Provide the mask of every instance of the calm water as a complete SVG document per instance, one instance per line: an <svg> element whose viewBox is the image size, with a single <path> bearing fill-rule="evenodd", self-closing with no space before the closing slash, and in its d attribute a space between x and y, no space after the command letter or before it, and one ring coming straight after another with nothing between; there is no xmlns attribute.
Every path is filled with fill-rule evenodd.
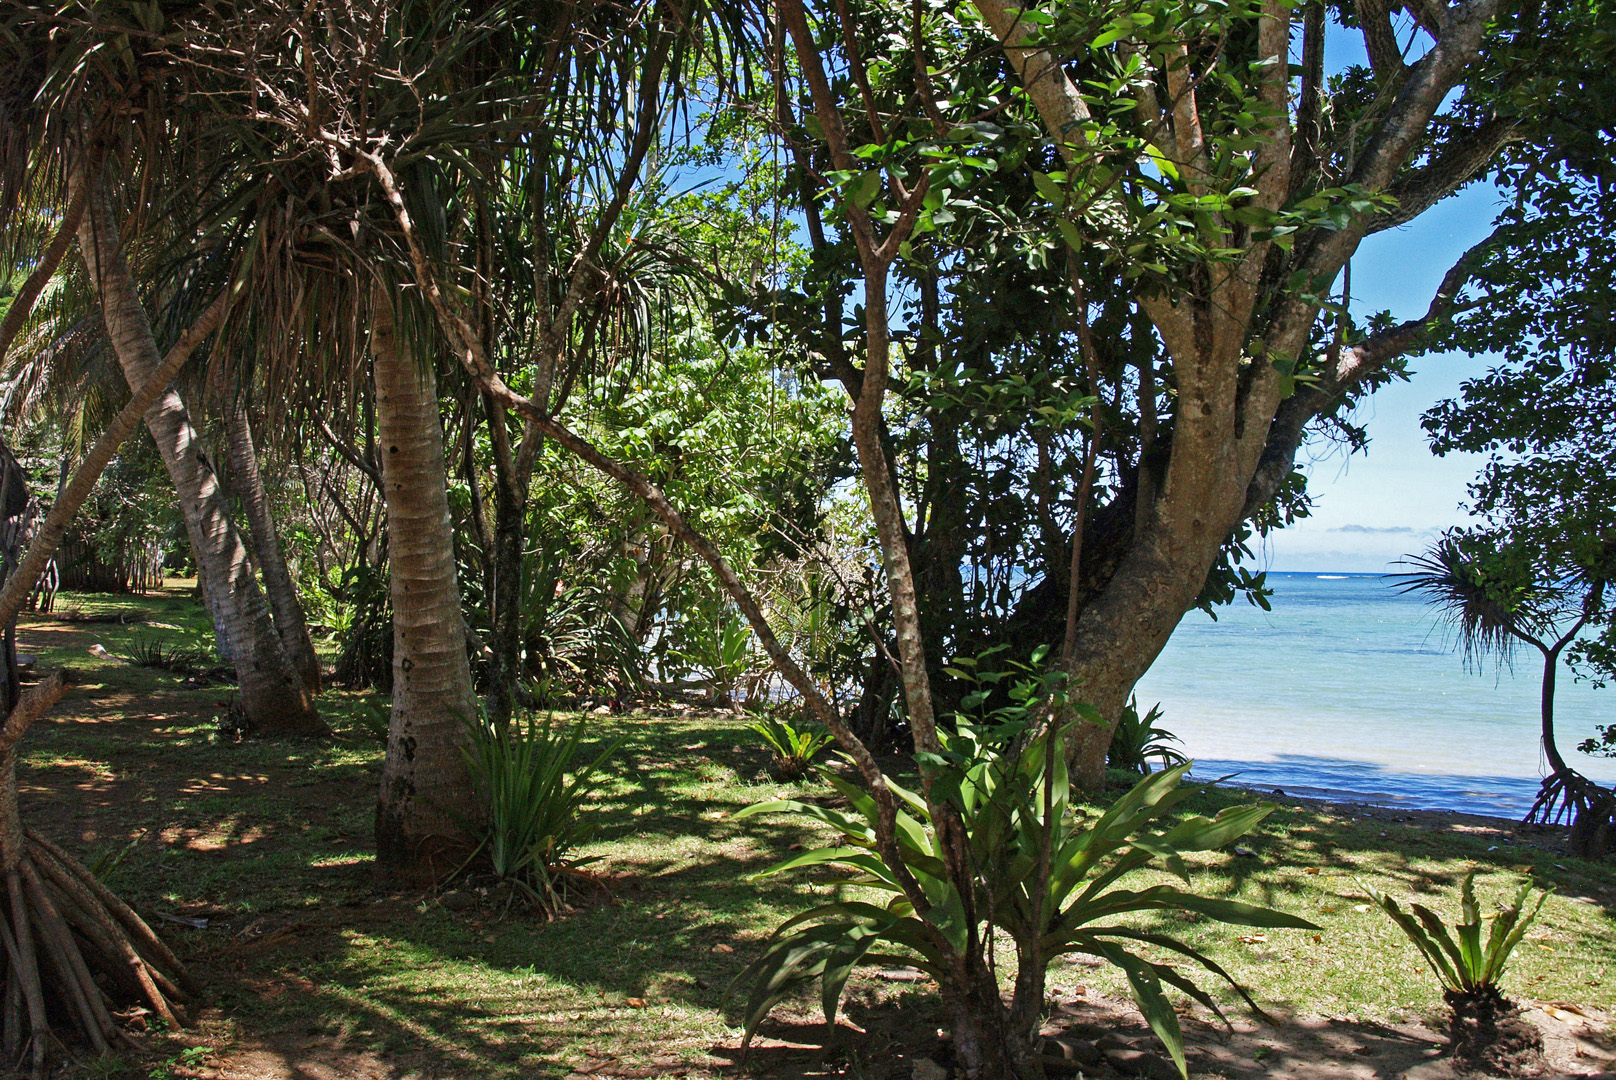
<svg viewBox="0 0 1616 1080"><path fill-rule="evenodd" d="M1538 698L1541 663L1535 651L1518 653L1515 673L1466 673L1449 632L1421 600L1397 594L1386 579L1375 575L1270 574L1272 613L1244 604L1220 610L1217 623L1196 612L1187 617L1137 691L1142 709L1159 700L1165 711L1163 725L1181 738L1201 777L1238 772L1237 784L1295 795L1519 817L1531 806L1544 767L1538 747ZM1616 723L1616 686L1598 692L1569 678L1562 667L1556 713L1560 747L1570 763L1592 778L1616 784L1616 761L1577 754L1573 747L1599 723Z"/></svg>

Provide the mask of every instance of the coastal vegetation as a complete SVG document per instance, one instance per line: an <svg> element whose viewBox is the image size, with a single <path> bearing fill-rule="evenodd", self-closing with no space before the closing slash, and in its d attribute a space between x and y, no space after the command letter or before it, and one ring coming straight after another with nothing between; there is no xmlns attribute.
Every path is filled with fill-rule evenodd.
<svg viewBox="0 0 1616 1080"><path fill-rule="evenodd" d="M1554 741L1554 677L1565 659L1596 679L1610 674L1610 491L1582 483L1609 451L1609 340L1586 329L1601 286L1583 236L1606 216L1612 17L1603 4L1073 0L1054 5L694 0L196 4L14 1L0 10L0 378L8 435L0 463L4 725L0 727L4 1056L42 1078L82 1044L114 1070L134 1031L171 1036L188 998L324 997L341 1037L389 1025L432 1047L434 1071L580 1067L588 1049L538 1028L635 1029L557 998L616 987L631 1014L677 999L634 1055L691 1023L740 1055L814 979L831 1022L852 985L871 1007L919 1010L950 1071L969 1080L1034 1080L1071 1065L1190 1072L1181 1014L1227 1005L1181 969L1185 959L1230 984L1244 1004L1312 1000L1228 943L1288 957L1358 947L1395 970L1385 947L1323 944L1346 866L1435 888L1485 860L1462 836L1375 846L1322 810L1243 802L1200 784L1134 690L1187 612L1270 595L1252 547L1310 510L1304 460L1323 440L1365 445L1352 408L1431 348L1502 349L1502 364L1428 419L1437 448L1489 451L1472 528L1450 534L1411 583L1452 605L1464 641L1505 658L1516 640L1544 653L1543 744L1553 769L1535 818L1573 817L1572 856L1601 852L1616 799L1569 768ZM1350 276L1362 242L1489 180L1517 193L1490 237L1456 261L1418 319L1354 313ZM1126 987L1167 1056L1047 1030L1057 981L1088 960L1097 992ZM87 866L26 821L17 761L37 773L79 769L110 804L79 841L120 840ZM1545 906L1603 986L1602 896ZM544 1016L467 1038L489 985L550 993ZM120 724L59 723L69 644ZM701 943L653 922L725 925L722 963L672 955ZM104 611L151 622L142 640L70 629ZM129 606L58 588L91 580L163 594ZM195 879L165 880L190 848L223 856ZM310 975L273 968L307 925ZM707 974L739 975L749 1003L724 1006ZM1523 277L1512 254L1529 247L1565 272ZM158 1070L193 1070L213 1051L193 1041ZM189 965L123 897L164 916ZM198 923L254 914L225 945ZM194 575L195 602L167 594L165 570ZM872 964L914 993L870 992ZM431 999L434 1017L368 995ZM1601 867L1556 871L1603 889Z"/></svg>
<svg viewBox="0 0 1616 1080"><path fill-rule="evenodd" d="M766 799L819 799L827 787L775 781L767 752L731 714L664 707L586 720L594 729L584 753L627 735L590 810L597 833L579 850L599 887L575 890L555 919L533 917L485 876L429 895L374 890L371 829L383 748L366 723L374 691L327 690L332 740L291 744L218 732L226 687L188 688L182 675L86 655L93 642L122 657L133 640L155 640L180 648L210 632L199 603L176 583L152 597L65 596L61 608L105 623L24 616L21 632L43 664L73 663L83 685L33 732L19 771L32 826L62 839L140 911L208 922L200 928L153 917L209 993L186 1027L142 1037L149 1062L208 1047L197 1067L230 1076L277 1068L356 1074L390 1068L433 1076L512 1077L597 1070L729 1075L739 1062L744 998L729 987L785 917L836 896L828 875L748 876L830 839L829 831L788 816L736 820L736 812ZM1218 978L1205 986L1238 1029L1226 1047L1215 1018L1198 1003L1180 1012L1193 1075L1251 1076L1339 1056L1389 1069L1442 1047L1447 1028L1440 986L1416 951L1363 891L1365 886L1425 904L1451 921L1463 877L1473 869L1484 914L1513 897L1523 876L1553 890L1502 980L1509 997L1597 1017L1616 1012L1616 955L1608 929L1616 888L1611 865L1558 852L1551 834L1493 819L1284 801L1234 849L1185 855L1198 894L1283 909L1317 924L1319 931L1249 931L1163 913L1145 921L1205 952L1251 992L1276 1024L1261 1023ZM853 973L834 1034L824 1026L819 993L791 1000L759 1028L746 1067L764 1075L843 1075L853 1070L910 1072L916 1058L947 1061L935 1031L943 1022L931 983L907 974L908 960ZM1081 1042L1106 1029L1158 1054L1152 1033L1115 1001L1130 995L1123 973L1083 962L1059 962L1050 969L1052 1016ZM1193 797L1186 809L1210 817L1253 796L1218 788ZM1181 883L1174 875L1145 871L1132 887ZM125 1049L127 1074L144 1078L151 1066ZM138 611L147 621L119 626L114 617ZM1118 772L1108 798L1131 784Z"/></svg>

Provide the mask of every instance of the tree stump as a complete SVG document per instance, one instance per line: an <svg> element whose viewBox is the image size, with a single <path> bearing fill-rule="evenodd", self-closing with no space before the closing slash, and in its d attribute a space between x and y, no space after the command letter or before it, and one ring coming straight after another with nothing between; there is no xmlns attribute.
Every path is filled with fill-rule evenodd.
<svg viewBox="0 0 1616 1080"><path fill-rule="evenodd" d="M119 1000L140 1002L173 1027L182 1024L181 1004L191 999L196 990L182 963L138 914L63 850L22 824L17 799L16 750L27 729L61 697L72 680L69 672L58 671L24 693L0 729L0 888L0 946L5 983L0 998L0 1051L8 1064L30 1058L33 1077L45 1077L53 1044L66 1044L62 1036L71 1032L100 1054L126 1038L111 1014Z"/></svg>

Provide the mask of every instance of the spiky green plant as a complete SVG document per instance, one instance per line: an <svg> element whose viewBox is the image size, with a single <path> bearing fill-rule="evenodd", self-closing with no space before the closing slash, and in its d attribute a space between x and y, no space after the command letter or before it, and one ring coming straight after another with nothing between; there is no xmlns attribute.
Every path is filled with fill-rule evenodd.
<svg viewBox="0 0 1616 1080"><path fill-rule="evenodd" d="M749 730L757 734L773 754L771 764L778 778L790 781L798 780L808 774L817 755L835 740L829 733L816 725L795 726L788 717L774 716L748 725Z"/></svg>
<svg viewBox="0 0 1616 1080"><path fill-rule="evenodd" d="M1150 772L1150 763L1153 759L1163 768L1182 764L1189 759L1172 744L1181 742L1177 736L1164 728L1156 726L1163 716L1161 706L1157 704L1141 717L1136 697L1123 710L1108 749L1108 766L1144 774Z"/></svg>
<svg viewBox="0 0 1616 1080"><path fill-rule="evenodd" d="M947 984L949 957L964 954L972 940L1001 930L1015 940L1019 957L1036 957L1038 986L1049 963L1066 954L1088 954L1123 971L1145 1018L1186 1077L1182 1033L1162 985L1174 987L1217 1013L1214 1000L1174 964L1156 962L1133 950L1140 944L1175 953L1226 980L1255 1009L1255 1003L1218 963L1171 935L1130 925L1129 915L1160 911L1187 911L1237 925L1313 929L1309 921L1285 913L1161 884L1134 889L1121 884L1130 873L1155 865L1189 880L1184 853L1218 849L1251 831L1274 807L1264 803L1228 808L1211 819L1196 815L1171 823L1169 813L1206 784L1181 785L1188 763L1151 774L1094 820L1071 804L1064 754L1056 752L1063 730L1025 749L989 730L962 723L933 766L932 794L946 789L968 837L975 893L962 896L944 868L945 851L923 797L888 782L899 803L897 834L902 861L931 902L928 911L918 913L877 848L878 806L868 793L832 775L825 778L851 805L846 811L788 799L754 805L736 816L786 812L813 819L840 833L838 844L798 854L763 871L760 876L824 864L845 872L844 882L869 888L878 898L842 900L808 909L784 922L736 982L751 984L745 1015L746 1042L773 1006L804 984L819 980L826 1019L832 1023L847 979L860 963L908 963Z"/></svg>
<svg viewBox="0 0 1616 1080"><path fill-rule="evenodd" d="M485 853L495 875L520 887L545 908L555 909L562 902L564 875L593 860L574 858L573 853L593 832L597 824L584 813L584 803L602 782L601 765L622 746L625 736L609 740L592 759L577 763L586 728L581 723L565 728L530 715L507 726L497 727L479 719L469 724L471 738L463 753L488 808L488 821L479 850Z"/></svg>
<svg viewBox="0 0 1616 1080"><path fill-rule="evenodd" d="M1529 879L1522 884L1512 903L1501 908L1492 918L1490 929L1483 940L1481 912L1474 892L1474 870L1463 879L1460 892L1460 921L1449 928L1435 912L1421 904L1411 902L1406 913L1392 897L1366 886L1365 890L1374 902L1398 925L1418 949L1440 981L1451 1006L1463 999L1504 1000L1498 984L1511 954L1536 919L1549 893L1543 890L1528 914L1525 907L1536 882Z"/></svg>

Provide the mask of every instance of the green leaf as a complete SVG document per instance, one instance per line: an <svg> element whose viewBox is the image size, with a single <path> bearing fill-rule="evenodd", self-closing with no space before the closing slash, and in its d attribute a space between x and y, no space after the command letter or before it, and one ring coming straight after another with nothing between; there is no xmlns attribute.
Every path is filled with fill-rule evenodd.
<svg viewBox="0 0 1616 1080"><path fill-rule="evenodd" d="M1113 27L1097 36L1091 43L1091 48L1097 51L1105 48L1131 33L1134 28L1130 25L1113 26Z"/></svg>
<svg viewBox="0 0 1616 1080"><path fill-rule="evenodd" d="M874 169L857 174L847 185L847 197L852 204L862 209L870 207L881 193L883 177L880 169Z"/></svg>
<svg viewBox="0 0 1616 1080"><path fill-rule="evenodd" d="M1083 237L1076 223L1066 218L1057 218L1057 226L1066 244L1074 250L1081 250L1083 243Z"/></svg>
<svg viewBox="0 0 1616 1080"><path fill-rule="evenodd" d="M1180 175L1177 166L1169 159L1153 144L1146 143L1143 148L1146 154L1164 176L1173 181L1179 181Z"/></svg>
<svg viewBox="0 0 1616 1080"><path fill-rule="evenodd" d="M1142 1015L1168 1051L1181 1076L1188 1080L1189 1075L1184 1053L1182 1034L1176 1015L1162 990L1160 981L1152 965L1118 946L1103 942L1095 942L1095 951L1124 972Z"/></svg>
<svg viewBox="0 0 1616 1080"><path fill-rule="evenodd" d="M1033 178L1035 189L1046 200L1058 206L1065 204L1066 194L1065 189L1049 175L1038 171L1033 171Z"/></svg>

